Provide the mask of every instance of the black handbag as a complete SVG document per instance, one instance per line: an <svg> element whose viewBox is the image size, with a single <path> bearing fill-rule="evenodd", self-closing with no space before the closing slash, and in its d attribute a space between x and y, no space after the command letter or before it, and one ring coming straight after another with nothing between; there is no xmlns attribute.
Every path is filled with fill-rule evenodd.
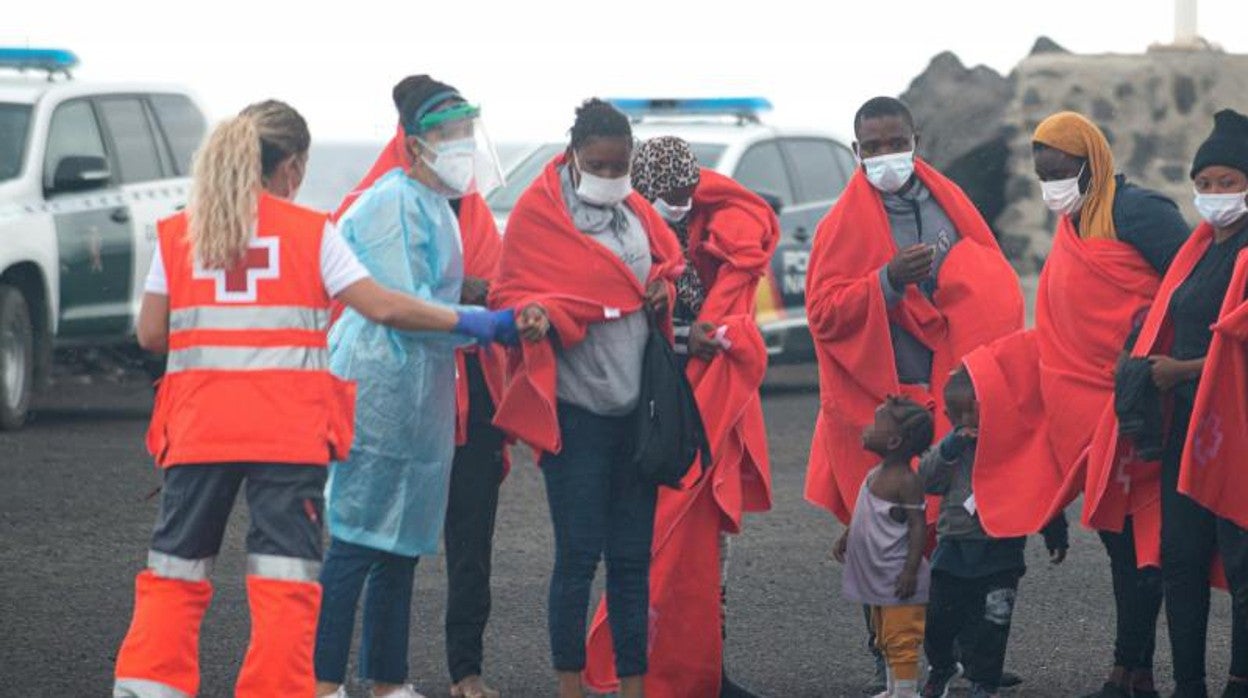
<svg viewBox="0 0 1248 698"><path fill-rule="evenodd" d="M652 314L646 310L650 331L644 351L640 396L635 415L635 444L634 462L645 480L677 489L700 454L704 472L711 460L711 454L704 426L693 391L673 349L659 328Z"/></svg>

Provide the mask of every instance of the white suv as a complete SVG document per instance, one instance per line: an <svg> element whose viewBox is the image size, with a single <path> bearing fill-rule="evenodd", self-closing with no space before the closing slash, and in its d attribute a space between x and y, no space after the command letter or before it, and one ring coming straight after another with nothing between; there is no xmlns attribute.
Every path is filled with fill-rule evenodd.
<svg viewBox="0 0 1248 698"><path fill-rule="evenodd" d="M773 362L797 362L813 360L813 349L806 320L804 289L810 245L818 223L843 191L856 166L852 152L842 141L827 133L783 129L764 124L759 115L771 105L761 98L609 100L632 118L634 137L640 140L671 134L689 142L701 165L726 175L766 198L778 212L783 232L768 275L759 286L757 320ZM545 166L566 145L566 141L536 145L507 172L507 184L486 197L502 228L515 202Z"/></svg>
<svg viewBox="0 0 1248 698"><path fill-rule="evenodd" d="M186 205L191 159L207 128L203 110L185 90L168 86L90 84L53 77L69 71L77 62L68 51L0 50L0 70L19 73L0 77L0 428L13 429L23 424L33 391L45 383L57 347L121 347L133 344L134 326L145 276L156 237L156 222Z"/></svg>

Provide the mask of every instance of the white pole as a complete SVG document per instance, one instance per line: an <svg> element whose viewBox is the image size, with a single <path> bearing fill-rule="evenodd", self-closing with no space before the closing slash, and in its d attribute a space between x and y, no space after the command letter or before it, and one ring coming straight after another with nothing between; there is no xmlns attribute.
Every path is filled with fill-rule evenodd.
<svg viewBox="0 0 1248 698"><path fill-rule="evenodd" d="M1175 45L1190 45L1196 43L1198 39L1197 24L1197 0L1175 0Z"/></svg>

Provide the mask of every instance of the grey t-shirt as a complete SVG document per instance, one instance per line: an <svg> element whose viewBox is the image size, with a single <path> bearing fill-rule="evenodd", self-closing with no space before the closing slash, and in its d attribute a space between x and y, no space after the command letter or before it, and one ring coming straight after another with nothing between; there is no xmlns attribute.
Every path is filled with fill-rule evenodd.
<svg viewBox="0 0 1248 698"><path fill-rule="evenodd" d="M936 289L936 276L948 252L959 239L956 228L926 187L916 177L910 188L903 193L882 195L883 201L894 240L899 250L922 242L936 248L933 275L917 286L930 299ZM899 382L903 384L931 384L932 351L918 339L894 323L889 323ZM881 284L887 304L891 307L902 301L904 289L895 289L888 279L886 268L881 268Z"/></svg>
<svg viewBox="0 0 1248 698"><path fill-rule="evenodd" d="M556 345L558 375L557 398L601 416L623 416L633 411L639 398L644 347L649 335L649 328L644 313L640 311L590 325L583 342L565 350ZM641 283L646 283L652 264L648 236L639 218L624 204L608 208L592 206L578 199L566 166L561 174L564 201L574 222L581 232L608 249L625 263Z"/></svg>

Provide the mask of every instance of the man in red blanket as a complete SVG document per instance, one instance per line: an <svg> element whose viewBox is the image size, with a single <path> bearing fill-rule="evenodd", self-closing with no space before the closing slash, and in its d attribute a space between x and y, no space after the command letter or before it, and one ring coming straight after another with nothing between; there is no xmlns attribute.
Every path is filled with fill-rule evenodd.
<svg viewBox="0 0 1248 698"><path fill-rule="evenodd" d="M472 346L457 351L456 452L454 458L444 532L448 581L448 598L446 616L446 646L453 698L498 698L499 692L487 686L482 678L483 636L490 609L490 573L494 527L500 487L507 465L503 434L491 424L495 405L504 385L505 355L500 348ZM501 237L480 191L450 202L458 215L464 256L463 304L485 305L490 283L495 277L502 246ZM394 168L410 169L411 162L402 125L367 173L348 195L333 216L335 221L379 178ZM395 84L392 95L397 109L411 95L427 88L430 78L414 74Z"/></svg>
<svg viewBox="0 0 1248 698"><path fill-rule="evenodd" d="M912 116L904 104L894 98L880 97L867 101L855 115L855 150L863 165L816 232L807 281L807 313L820 369L821 402L808 467L805 497L848 523L860 485L877 458L862 448L859 434L888 395L903 394L934 407L939 433L949 430L941 403L944 382L968 351L1022 328L1024 305L1017 277L1003 256L987 224L961 189L913 154L917 141ZM934 519L939 507L929 506L929 520Z"/></svg>
<svg viewBox="0 0 1248 698"><path fill-rule="evenodd" d="M1172 200L1115 176L1113 156L1107 139L1095 124L1075 112L1059 112L1041 121L1033 136L1033 154L1044 202L1058 217L1052 249L1040 276L1037 298L1036 326L972 352L965 359L981 407L974 486L981 525L994 536L1026 536L1048 523L1083 488L1083 457L1102 413L1112 408L1115 367L1133 329L1138 329L1166 270L1190 231ZM1139 569L1134 534L1147 535L1150 521L1129 516L1097 523L1110 558L1117 615L1113 670L1096 697L1155 696L1152 670L1156 622L1161 606L1160 572L1154 568Z"/></svg>
<svg viewBox="0 0 1248 698"><path fill-rule="evenodd" d="M688 143L676 137L659 137L646 142L635 151L631 173L634 188L648 200L676 233L687 264L676 285L673 319L676 354L683 360L706 426L714 462L706 465L707 474L687 490L662 489L659 494L652 551L651 606L658 621L651 630L651 662L644 686L650 698L693 696L752 696L727 678L723 670L723 607L729 534L739 532L743 513L770 509L770 473L759 389L767 366L766 350L754 319L756 288L771 259L779 233L778 219L765 201L727 177L700 167ZM587 683L596 690L607 692L617 687L605 605L600 603L588 641Z"/></svg>

